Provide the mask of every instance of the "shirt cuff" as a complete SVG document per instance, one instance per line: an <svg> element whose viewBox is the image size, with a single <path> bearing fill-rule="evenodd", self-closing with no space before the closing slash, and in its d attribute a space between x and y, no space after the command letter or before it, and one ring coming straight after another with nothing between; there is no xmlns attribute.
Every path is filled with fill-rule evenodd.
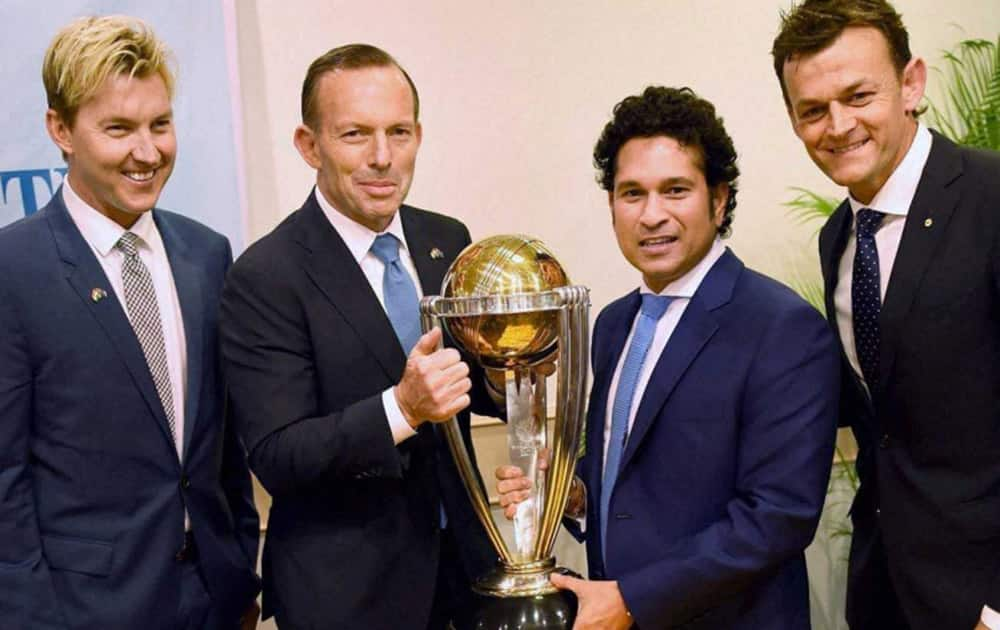
<svg viewBox="0 0 1000 630"><path fill-rule="evenodd" d="M398 445L407 439L412 437L417 434L405 418L397 403L393 388L389 388L382 393L382 399L384 411L387 418L393 439L394 445Z"/></svg>
<svg viewBox="0 0 1000 630"><path fill-rule="evenodd" d="M988 606L984 606L981 613L981 622L992 630L1000 630L1000 613L999 613Z"/></svg>

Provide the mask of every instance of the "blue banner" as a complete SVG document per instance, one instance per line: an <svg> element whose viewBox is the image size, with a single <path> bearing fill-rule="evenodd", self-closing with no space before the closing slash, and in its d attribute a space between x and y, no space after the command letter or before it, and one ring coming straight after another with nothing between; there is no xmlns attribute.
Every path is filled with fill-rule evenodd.
<svg viewBox="0 0 1000 630"><path fill-rule="evenodd" d="M245 245L245 199L240 138L241 128L232 0L178 0L168 3L102 0L5 0L0 23L4 35L0 42L0 117L3 137L0 141L0 227L43 208L58 188L66 172L66 164L45 130L46 97L40 74L44 52L57 31L74 18L87 15L126 14L144 19L174 52L178 79L174 102L178 152L175 168L157 206L189 216L228 236L236 253Z"/></svg>

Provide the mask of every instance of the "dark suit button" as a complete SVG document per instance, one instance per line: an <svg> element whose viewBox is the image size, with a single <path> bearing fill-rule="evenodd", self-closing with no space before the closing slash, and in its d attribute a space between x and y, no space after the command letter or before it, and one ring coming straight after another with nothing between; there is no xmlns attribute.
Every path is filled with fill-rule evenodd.
<svg viewBox="0 0 1000 630"><path fill-rule="evenodd" d="M875 511L876 517L880 517L881 516L881 512L880 508L876 508Z"/></svg>
<svg viewBox="0 0 1000 630"><path fill-rule="evenodd" d="M880 440L880 448L884 449L888 448L890 442L890 438L888 434L883 434Z"/></svg>
<svg viewBox="0 0 1000 630"><path fill-rule="evenodd" d="M180 485L182 489L186 489L190 488L191 484L190 479L185 475L186 476L182 476Z"/></svg>
<svg viewBox="0 0 1000 630"><path fill-rule="evenodd" d="M633 516L629 513L616 513L614 517L618 520L628 520L633 518Z"/></svg>

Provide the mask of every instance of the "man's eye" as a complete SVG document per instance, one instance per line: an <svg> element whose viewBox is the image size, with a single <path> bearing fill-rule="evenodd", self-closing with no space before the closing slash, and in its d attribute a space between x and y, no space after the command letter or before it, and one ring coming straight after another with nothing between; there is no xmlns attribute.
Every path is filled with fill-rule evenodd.
<svg viewBox="0 0 1000 630"><path fill-rule="evenodd" d="M391 134L395 136L406 137L410 136L412 133L411 129L405 128L392 129Z"/></svg>
<svg viewBox="0 0 1000 630"><path fill-rule="evenodd" d="M858 92L850 96L850 99L849 99L852 104L865 104L871 100L873 93L871 92Z"/></svg>
<svg viewBox="0 0 1000 630"><path fill-rule="evenodd" d="M814 120L820 117L822 113L823 109L816 107L810 108L800 113L800 119L807 120Z"/></svg>

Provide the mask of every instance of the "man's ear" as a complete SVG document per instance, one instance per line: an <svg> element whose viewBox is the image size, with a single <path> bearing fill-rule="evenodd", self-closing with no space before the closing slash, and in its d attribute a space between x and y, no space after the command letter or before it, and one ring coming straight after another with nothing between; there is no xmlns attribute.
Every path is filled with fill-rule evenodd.
<svg viewBox="0 0 1000 630"><path fill-rule="evenodd" d="M54 143L58 146L62 153L64 158L68 158L73 153L72 130L71 125L59 114L55 110L50 108L46 111L45 122L47 131Z"/></svg>
<svg viewBox="0 0 1000 630"><path fill-rule="evenodd" d="M725 217L725 210L729 195L729 187L728 183L723 182L714 187L711 197L712 212L713 212L712 218L713 222L718 229L721 226Z"/></svg>
<svg viewBox="0 0 1000 630"><path fill-rule="evenodd" d="M924 95L927 79L927 70L926 65L922 58L918 57L913 57L903 70L901 78L901 86L905 112L911 113L917 110Z"/></svg>
<svg viewBox="0 0 1000 630"><path fill-rule="evenodd" d="M305 124L301 124L294 130L293 142L298 151L306 163L315 169L319 170L321 163L317 146L317 140L315 132Z"/></svg>

